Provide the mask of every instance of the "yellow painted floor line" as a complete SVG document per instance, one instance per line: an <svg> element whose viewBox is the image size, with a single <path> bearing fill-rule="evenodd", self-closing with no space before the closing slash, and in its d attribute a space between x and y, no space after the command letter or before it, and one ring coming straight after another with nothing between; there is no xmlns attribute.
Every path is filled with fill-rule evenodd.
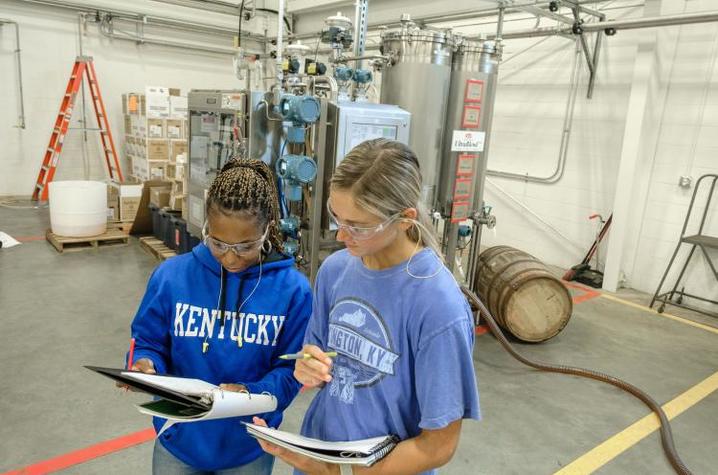
<svg viewBox="0 0 718 475"><path fill-rule="evenodd" d="M651 413L630 426L621 432L613 436L555 473L554 475L580 475L592 473L658 429L660 426L659 417ZM677 416L718 389L718 371L701 382L662 406L669 420Z"/></svg>
<svg viewBox="0 0 718 475"><path fill-rule="evenodd" d="M600 297L646 311L662 317L666 318L688 325L708 331L713 333L718 334L718 328L692 321L688 319L665 313L660 313L648 307L648 306L639 304L603 293L601 293Z"/></svg>

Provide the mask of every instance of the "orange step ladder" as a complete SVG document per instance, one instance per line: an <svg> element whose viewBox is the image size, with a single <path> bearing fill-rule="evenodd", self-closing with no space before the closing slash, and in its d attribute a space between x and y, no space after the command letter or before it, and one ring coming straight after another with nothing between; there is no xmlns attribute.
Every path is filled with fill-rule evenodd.
<svg viewBox="0 0 718 475"><path fill-rule="evenodd" d="M101 143L110 180L120 182L124 181L105 108L97 80L92 57L86 56L77 56L72 71L51 136L48 148L45 152L42 166L40 170L32 196L33 200L47 201L48 197L49 185L55 174L60 155L71 118L77 94L82 86L83 76L87 76L88 88L90 92L100 134Z"/></svg>

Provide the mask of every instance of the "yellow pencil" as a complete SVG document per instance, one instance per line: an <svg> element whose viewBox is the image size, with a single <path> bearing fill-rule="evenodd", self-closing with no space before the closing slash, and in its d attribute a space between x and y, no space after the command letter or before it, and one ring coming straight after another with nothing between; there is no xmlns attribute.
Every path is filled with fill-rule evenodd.
<svg viewBox="0 0 718 475"><path fill-rule="evenodd" d="M308 353L299 352L300 353L282 355L278 358L285 360L290 360L309 359L314 357ZM329 357L337 357L337 351L331 351L324 354Z"/></svg>

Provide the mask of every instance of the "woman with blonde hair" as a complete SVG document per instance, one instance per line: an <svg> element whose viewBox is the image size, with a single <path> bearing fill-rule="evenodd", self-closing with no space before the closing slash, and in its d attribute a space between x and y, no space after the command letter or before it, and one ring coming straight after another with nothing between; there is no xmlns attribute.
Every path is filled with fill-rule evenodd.
<svg viewBox="0 0 718 475"><path fill-rule="evenodd" d="M472 356L474 333L471 310L451 272L444 265L428 214L421 200L422 185L418 159L410 149L399 142L377 139L362 143L343 158L331 180L328 213L338 228L337 237L347 248L328 257L320 268L314 292L313 310L302 350L313 358L298 361L293 375L306 386L320 389L306 413L301 433L306 436L331 441L348 441L393 434L402 440L390 454L369 469L321 463L261 441L263 449L293 465L300 474L430 474L451 459L458 444L462 419L480 419L479 402ZM334 360L326 356L329 350L338 353Z"/></svg>

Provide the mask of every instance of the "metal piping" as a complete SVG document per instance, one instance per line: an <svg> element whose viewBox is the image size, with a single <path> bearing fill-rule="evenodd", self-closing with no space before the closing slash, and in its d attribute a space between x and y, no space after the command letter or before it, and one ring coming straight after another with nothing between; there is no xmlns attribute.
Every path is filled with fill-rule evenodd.
<svg viewBox="0 0 718 475"><path fill-rule="evenodd" d="M330 101L337 101L338 91L338 85L336 79L330 76L313 76L312 83L312 88L319 84L325 84L329 87L331 94Z"/></svg>
<svg viewBox="0 0 718 475"><path fill-rule="evenodd" d="M592 79L595 75L595 70L587 40L583 33L577 34L586 60L586 62ZM577 7L572 10L576 25L581 25L582 20L580 17L580 13Z"/></svg>
<svg viewBox="0 0 718 475"><path fill-rule="evenodd" d="M367 17L368 9L368 0L356 0L355 9L354 34L354 48L353 50L354 56L357 60L356 69L363 69L363 57L365 50L368 25Z"/></svg>
<svg viewBox="0 0 718 475"><path fill-rule="evenodd" d="M209 11L217 13L233 15L238 15L240 5L232 3L215 0L203 0L199 1L193 0L152 0L154 1L179 6L189 8L201 9L205 11Z"/></svg>
<svg viewBox="0 0 718 475"><path fill-rule="evenodd" d="M718 10L709 12L669 15L656 17L606 21L602 22L586 23L581 25L584 33L595 32L600 32L608 30L636 29L689 24L714 22L718 21ZM535 29L504 33L501 39L512 39L548 36L560 34L572 34L572 29L561 27L547 27Z"/></svg>
<svg viewBox="0 0 718 475"><path fill-rule="evenodd" d="M592 65L593 63L593 74L590 76L587 94L587 98L590 99L592 98L595 86L596 74L596 70L598 67L599 56L602 42L604 35L599 32L596 36L594 47ZM599 22L605 22L605 17L599 19Z"/></svg>
<svg viewBox="0 0 718 475"><path fill-rule="evenodd" d="M0 26L7 24L14 26L15 30L15 48L14 52L16 55L16 59L18 74L18 84L19 100L20 112L18 118L18 124L14 127L24 129L26 128L25 117L23 82L22 73L21 54L20 41L19 24L13 20L5 19L0 19Z"/></svg>
<svg viewBox="0 0 718 475"><path fill-rule="evenodd" d="M138 22L140 21L146 24L177 29L187 31L201 33L220 34L230 36L236 36L237 32L236 28L221 27L177 19L170 19L153 16L126 10L119 10L114 8L94 7L88 4L82 4L57 0L20 0L27 3L49 6L87 14L106 13L111 15L113 19L117 19ZM266 38L262 35L247 32L243 32L242 36L256 41L265 42Z"/></svg>
<svg viewBox="0 0 718 475"><path fill-rule="evenodd" d="M519 9L534 15L540 19L542 17L551 19L561 23L569 25L573 25L574 20L560 14L545 10L535 6L524 6Z"/></svg>
<svg viewBox="0 0 718 475"><path fill-rule="evenodd" d="M390 59L390 57L385 55L364 55L362 56L341 56L335 60L332 59L331 62L336 63L350 62L354 61L373 60L377 59L379 60L386 61Z"/></svg>
<svg viewBox="0 0 718 475"><path fill-rule="evenodd" d="M101 23L98 27L101 34L107 38L130 41L141 44L149 44L183 49L186 50L200 51L208 53L233 55L237 52L234 49L195 45L193 44L177 42L173 42L164 40L158 40L145 37L133 36L125 32L121 32L124 36L116 34L114 30L108 31Z"/></svg>
<svg viewBox="0 0 718 475"><path fill-rule="evenodd" d="M283 82L283 60L282 56L283 52L283 35L284 25L283 20L284 16L285 0L279 0L277 25L276 56L275 70L276 77L276 81L274 93L274 105L279 105L280 96Z"/></svg>
<svg viewBox="0 0 718 475"><path fill-rule="evenodd" d="M568 98L565 112L563 128L558 159L554 173L548 177L539 177L526 174L522 174L486 169L487 175L520 180L528 182L547 184L552 184L558 182L564 174L572 128L577 93L579 88L578 82L580 70L580 64L579 57L582 53L577 39Z"/></svg>
<svg viewBox="0 0 718 475"><path fill-rule="evenodd" d="M489 9L472 9L464 10L449 14L437 14L414 17L411 20L420 25L426 25L432 23L440 23L470 19L488 17L493 17L498 15L500 8L493 8ZM386 27L396 27L401 25L400 21L395 20L371 23L367 25L368 30L377 30ZM577 0L571 3L580 5L587 4L606 3L613 0L587 0L579 1ZM293 39L302 39L315 38L318 33L313 32L294 35ZM522 9L515 5L505 7L505 14L517 13L521 13ZM538 7L548 8L549 1L539 3L533 2L525 4Z"/></svg>

